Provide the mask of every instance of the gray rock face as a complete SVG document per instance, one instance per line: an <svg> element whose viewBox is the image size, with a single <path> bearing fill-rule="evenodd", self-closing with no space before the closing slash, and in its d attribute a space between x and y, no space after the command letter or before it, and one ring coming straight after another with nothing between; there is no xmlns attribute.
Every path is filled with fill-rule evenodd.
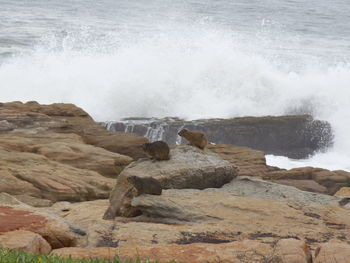
<svg viewBox="0 0 350 263"><path fill-rule="evenodd" d="M323 194L309 192L300 190L294 187L279 184L262 180L257 178L246 176L241 176L236 178L229 183L223 186L220 190L225 192L230 193L236 194L242 196L248 196L279 201L287 201L294 204L299 205L337 205L340 199L340 198Z"/></svg>
<svg viewBox="0 0 350 263"><path fill-rule="evenodd" d="M171 150L170 155L170 160L162 161L140 160L129 165L119 176L115 186L110 195L110 202L111 204L104 217L106 219L110 219L116 216L132 216L138 213L130 205L132 198L138 194L137 187L131 183L137 180L128 180L128 177L139 178L138 182L144 180L146 181L152 178L158 181L163 189L195 189L216 188L220 187L229 182L238 175L238 169L233 165L227 161L223 160L216 154L208 150L204 151L192 146L187 146L183 145Z"/></svg>
<svg viewBox="0 0 350 263"><path fill-rule="evenodd" d="M121 122L101 123L112 131L119 131L131 133L146 137L151 141L162 140L171 145L186 143L185 140L178 136L178 132L184 128L202 131L208 137L209 141L218 144L229 144L241 146L245 146L264 151L268 154L281 155L287 156L293 158L305 158L317 151L329 147L332 143L333 138L332 131L330 124L324 121L314 120L310 115L291 115L293 116L265 117L249 117L229 119L214 119L186 121L175 118L153 119L127 119Z"/></svg>
<svg viewBox="0 0 350 263"><path fill-rule="evenodd" d="M134 198L131 204L133 207L141 210L143 215L156 220L154 221L165 223L173 223L177 221L194 222L217 220L224 220L231 209L237 208L233 204L238 197L242 199L246 198L247 202L253 198L255 199L257 203L270 202L278 201L296 210L303 210L306 215L314 215L318 207L325 206L332 206L339 207L339 202L342 198L326 195L302 191L293 187L278 184L251 177L243 176L239 176L221 188L200 190L191 189L175 190L165 190L161 196L147 195L142 195Z"/></svg>

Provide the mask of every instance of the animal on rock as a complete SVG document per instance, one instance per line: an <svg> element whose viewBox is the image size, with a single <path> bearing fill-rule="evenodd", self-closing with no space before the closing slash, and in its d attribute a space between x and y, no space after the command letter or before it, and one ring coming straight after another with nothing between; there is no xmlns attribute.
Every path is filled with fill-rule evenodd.
<svg viewBox="0 0 350 263"><path fill-rule="evenodd" d="M155 141L157 142L150 143L146 143L142 145L142 149L150 156L154 159L157 160L168 160L170 159L169 152L170 154L170 149L168 145L168 144L163 141Z"/></svg>
<svg viewBox="0 0 350 263"><path fill-rule="evenodd" d="M187 140L189 145L192 145L197 147L201 149L204 149L208 143L208 139L207 138L203 132L185 129L183 129L177 134L179 135Z"/></svg>
<svg viewBox="0 0 350 263"><path fill-rule="evenodd" d="M137 189L138 193L138 195L145 194L157 195L161 195L162 191L162 189L161 185L159 181L151 177L147 177L143 178L135 176L129 176L127 179L129 183L130 183Z"/></svg>

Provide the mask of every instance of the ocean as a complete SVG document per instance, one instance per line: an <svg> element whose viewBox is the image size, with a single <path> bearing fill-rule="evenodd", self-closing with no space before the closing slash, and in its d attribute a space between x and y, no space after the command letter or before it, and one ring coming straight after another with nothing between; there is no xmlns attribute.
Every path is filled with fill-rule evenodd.
<svg viewBox="0 0 350 263"><path fill-rule="evenodd" d="M333 148L305 160L293 160L279 156L267 156L268 164L286 168L312 166L350 171L350 62L350 4L348 0L249 0L194 0L190 1L182 0L102 0L98 1L86 0L0 0L0 102L36 100L41 103L65 102L76 104L84 109L98 121L109 121L129 117L180 117L188 120L203 118L229 118L241 116L255 116L311 113L316 118L329 121L334 129L335 140Z"/></svg>

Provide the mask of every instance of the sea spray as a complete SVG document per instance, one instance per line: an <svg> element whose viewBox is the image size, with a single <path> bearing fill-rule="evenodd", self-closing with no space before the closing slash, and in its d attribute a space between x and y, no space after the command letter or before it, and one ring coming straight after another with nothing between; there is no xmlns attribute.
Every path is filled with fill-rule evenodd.
<svg viewBox="0 0 350 263"><path fill-rule="evenodd" d="M16 55L5 60L0 66L1 101L27 100L35 100L41 103L66 102L74 103L86 110L98 121L113 120L135 116L160 118L170 116L174 116L186 119L215 118L228 118L242 116L256 116L310 113L316 118L329 121L334 129L335 143L327 158L337 163L342 155L346 160L350 159L350 143L347 136L350 132L350 114L348 110L350 74L350 67L346 62L332 63L321 62L305 53L280 54L267 48L272 42L246 37L240 33L205 26L200 28L194 27L182 27L157 34L145 34L134 38L128 35L112 34L101 39L96 39L69 33L50 37L35 48L32 52ZM338 168L348 169L343 162Z"/></svg>

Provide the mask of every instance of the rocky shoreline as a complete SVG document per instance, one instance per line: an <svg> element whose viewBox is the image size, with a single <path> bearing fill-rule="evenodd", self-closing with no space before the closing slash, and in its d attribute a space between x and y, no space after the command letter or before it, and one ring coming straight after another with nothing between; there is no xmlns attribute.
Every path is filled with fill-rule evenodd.
<svg viewBox="0 0 350 263"><path fill-rule="evenodd" d="M71 104L41 105L35 102L0 103L0 247L20 249L37 253L49 253L77 258L102 257L109 258L117 254L124 259L136 257L156 259L162 262L174 259L189 262L291 262L346 263L350 254L350 173L309 167L286 170L266 165L264 153L258 146L254 149L243 146L248 140L245 134L250 130L253 139L258 130L263 137L270 137L262 143L277 142L272 148L289 138L289 142L284 145L287 151L295 137L303 140L295 140L298 150L290 148L300 156L331 144L332 138L330 126L324 122L305 117L266 117L263 128L259 129L253 125L263 119L246 118L228 121L218 120L196 124L211 136L216 136L213 127L221 124L227 134L217 134L225 138L241 129L241 146L224 144L211 145L203 152L191 146L181 145L172 147L170 161L153 162L147 159L140 146L149 140L136 134L109 131L97 123L83 110ZM126 180L129 176L137 176L141 181L151 177L158 181L163 189L161 195L140 194L134 185ZM301 135L299 123L307 126L308 130ZM311 143L305 146L305 140Z"/></svg>

